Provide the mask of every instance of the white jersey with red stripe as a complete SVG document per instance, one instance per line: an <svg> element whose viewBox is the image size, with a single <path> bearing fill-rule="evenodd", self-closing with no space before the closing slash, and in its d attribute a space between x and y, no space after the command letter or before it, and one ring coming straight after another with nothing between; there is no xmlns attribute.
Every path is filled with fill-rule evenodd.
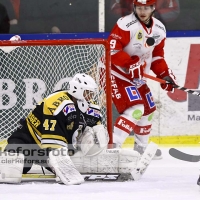
<svg viewBox="0 0 200 200"><path fill-rule="evenodd" d="M121 69L122 68L126 68L128 69L130 65L134 64L134 56L138 56L140 58L140 62L146 62L146 66L143 72L148 74L151 68L152 63L157 60L162 59L161 63L164 64L164 68L167 68L166 62L164 60L164 44L166 37L166 32L165 27L160 21L153 17L152 18L152 24L150 28L148 28L136 18L133 12L132 14L126 16L119 19L113 29L108 39L110 43L111 50L111 54L112 70L116 71L124 75ZM152 38L156 41L151 47L146 42L148 38ZM130 79L132 76L125 75L126 78Z"/></svg>

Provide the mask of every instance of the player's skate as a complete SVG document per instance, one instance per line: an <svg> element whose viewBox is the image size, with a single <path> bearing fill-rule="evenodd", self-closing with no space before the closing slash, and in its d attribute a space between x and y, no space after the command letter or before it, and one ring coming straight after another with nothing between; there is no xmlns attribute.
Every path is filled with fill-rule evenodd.
<svg viewBox="0 0 200 200"><path fill-rule="evenodd" d="M146 147L139 145L135 142L134 145L134 150L138 152L142 155L144 152ZM157 149L155 156L154 155L153 160L157 160L162 159L162 153L160 149Z"/></svg>
<svg viewBox="0 0 200 200"><path fill-rule="evenodd" d="M197 185L199 185L200 187L200 175L197 181Z"/></svg>
<svg viewBox="0 0 200 200"><path fill-rule="evenodd" d="M160 149L157 149L156 153L153 159L154 160L158 160L162 159L162 153Z"/></svg>

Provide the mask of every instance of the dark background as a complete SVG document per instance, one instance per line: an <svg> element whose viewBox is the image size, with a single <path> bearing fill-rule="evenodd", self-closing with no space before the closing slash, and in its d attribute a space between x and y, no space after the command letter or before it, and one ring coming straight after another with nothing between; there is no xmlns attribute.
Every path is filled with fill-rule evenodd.
<svg viewBox="0 0 200 200"><path fill-rule="evenodd" d="M176 19L167 23L161 20L165 25L167 30L169 31L190 30L200 30L200 0L179 0L180 10L180 12ZM120 16L119 12L119 8L118 10L116 9L111 11L111 6L112 6L114 2L120 1L125 2L121 4L121 13L125 14L125 15L130 13L131 11L127 2L133 1L131 0L106 0L106 31L108 31L109 32L112 28L114 24Z"/></svg>
<svg viewBox="0 0 200 200"><path fill-rule="evenodd" d="M98 0L0 0L0 33L11 33L15 34L24 33L69 33L98 32ZM179 0L180 8L180 12L177 18L173 21L165 23L167 30L200 30L200 0ZM130 10L130 0L105 0L105 32L110 32L112 28L118 19L123 15L129 14L132 10ZM118 11L111 9L113 3L121 1L123 3L115 4L122 9L121 15L118 9ZM21 3L18 9L19 14L17 15L13 5L12 2L13 1ZM17 19L17 24L12 24L13 19ZM56 26L59 31L51 29Z"/></svg>

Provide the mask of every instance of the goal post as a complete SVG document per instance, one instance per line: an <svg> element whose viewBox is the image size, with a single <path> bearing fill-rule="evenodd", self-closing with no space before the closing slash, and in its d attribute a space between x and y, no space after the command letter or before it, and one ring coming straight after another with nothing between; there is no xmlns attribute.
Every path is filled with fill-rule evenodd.
<svg viewBox="0 0 200 200"><path fill-rule="evenodd" d="M32 40L10 41L0 41L0 141L9 137L16 128L20 119L27 116L31 109L46 96L55 91L61 89L68 89L68 81L77 73L85 73L92 76L96 81L99 87L95 100L99 103L103 117L103 123L107 128L110 138L109 144L112 144L112 109L111 86L110 57L110 50L107 40L99 39L73 39L69 40Z"/></svg>

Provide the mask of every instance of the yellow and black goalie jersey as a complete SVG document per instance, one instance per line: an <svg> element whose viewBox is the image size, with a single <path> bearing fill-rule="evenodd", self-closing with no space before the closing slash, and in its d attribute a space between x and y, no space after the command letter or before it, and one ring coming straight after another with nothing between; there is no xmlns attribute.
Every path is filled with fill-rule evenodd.
<svg viewBox="0 0 200 200"><path fill-rule="evenodd" d="M59 91L50 95L46 98L39 104L35 108L32 112L30 112L26 119L27 126L30 133L34 139L37 144L42 148L58 148L67 146L68 144L72 144L72 137L74 132L78 129L81 124L82 126L82 131L88 126L92 127L98 124L101 124L101 115L100 110L98 105L91 103L86 113L82 113L79 109L77 105L72 101L72 96L65 91Z"/></svg>

